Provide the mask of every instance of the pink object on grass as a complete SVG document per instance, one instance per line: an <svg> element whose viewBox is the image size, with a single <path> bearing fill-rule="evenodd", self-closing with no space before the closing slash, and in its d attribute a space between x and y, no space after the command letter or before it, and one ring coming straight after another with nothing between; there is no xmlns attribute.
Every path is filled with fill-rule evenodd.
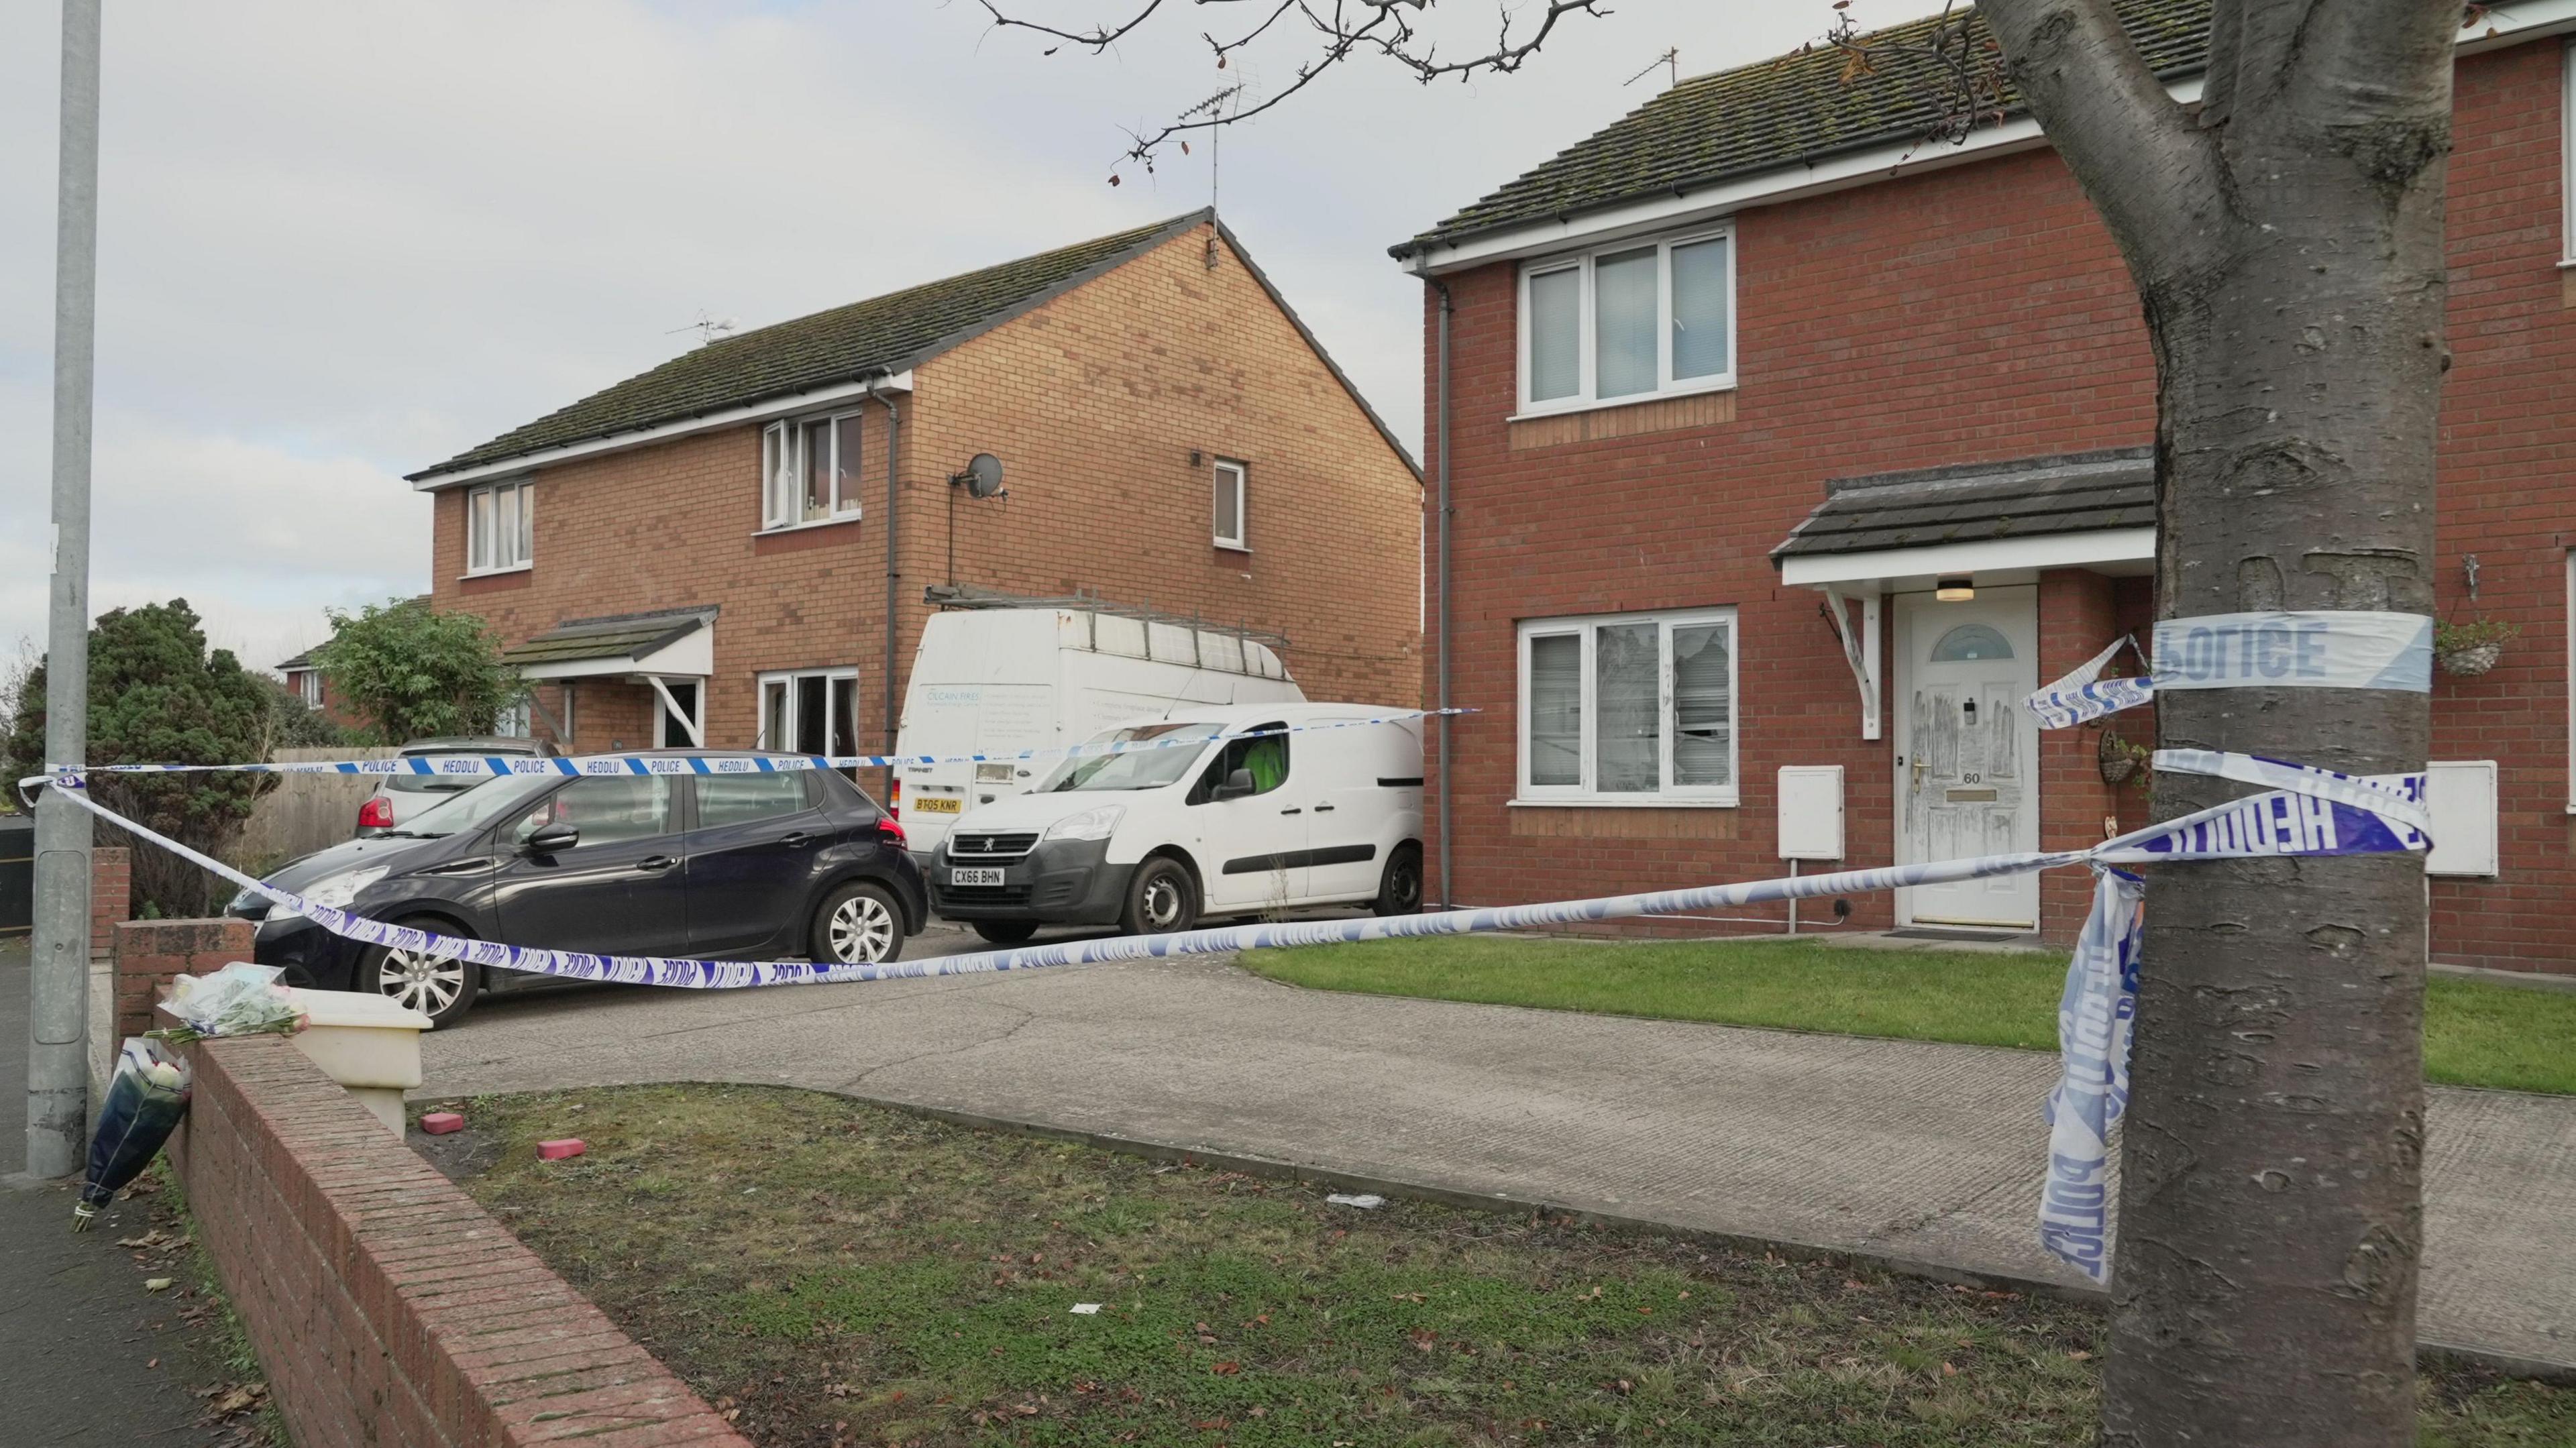
<svg viewBox="0 0 2576 1448"><path fill-rule="evenodd" d="M449 1112L424 1113L419 1122L421 1130L428 1134L437 1135L454 1133L463 1130L464 1121L460 1113Z"/></svg>
<svg viewBox="0 0 2576 1448"><path fill-rule="evenodd" d="M587 1148L581 1139L567 1138L541 1142L536 1146L540 1160L558 1160L582 1155Z"/></svg>

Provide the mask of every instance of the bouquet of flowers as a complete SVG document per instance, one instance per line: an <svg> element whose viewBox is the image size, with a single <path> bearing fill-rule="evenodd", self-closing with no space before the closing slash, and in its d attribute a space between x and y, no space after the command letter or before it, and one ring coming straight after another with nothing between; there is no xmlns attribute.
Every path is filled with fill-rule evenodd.
<svg viewBox="0 0 2576 1448"><path fill-rule="evenodd" d="M184 1024L148 1033L178 1045L203 1038L269 1033L290 1035L303 1027L303 1017L289 994L275 983L279 968L235 962L203 977L178 975L164 1003Z"/></svg>
<svg viewBox="0 0 2576 1448"><path fill-rule="evenodd" d="M98 1207L107 1203L149 1164L183 1116L189 1099L190 1073L187 1063L159 1041L138 1037L125 1039L91 1145L85 1182L74 1208L73 1231L86 1231Z"/></svg>

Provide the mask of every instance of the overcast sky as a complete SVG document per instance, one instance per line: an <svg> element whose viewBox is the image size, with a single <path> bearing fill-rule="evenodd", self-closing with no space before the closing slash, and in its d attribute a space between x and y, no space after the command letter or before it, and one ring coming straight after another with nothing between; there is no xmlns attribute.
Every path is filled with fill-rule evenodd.
<svg viewBox="0 0 2576 1448"><path fill-rule="evenodd" d="M1364 61L1152 175L1118 162L1122 136L1240 77L1259 95L1310 53L1283 23L1271 48L1218 73L1197 36L1211 11L1183 6L1107 56L990 29L972 0L828 0L760 5L619 0L226 0L109 0L105 45L93 609L186 596L217 642L263 668L327 635L323 612L427 588L428 507L399 477L683 351L701 313L755 326L1203 206L1218 158L1227 221L1381 412L1409 442L1421 430L1419 291L1384 249L1639 104L1664 84L1657 54L1677 45L1685 76L1777 54L1823 31L1830 0L1619 0L1608 19L1572 18L1523 75L1426 88ZM23 0L0 8L0 655L45 633L59 7ZM1491 43L1491 0L1451 0L1434 22L1456 49ZM1068 25L1121 14L1128 0L1006 0L1006 7ZM1925 0L1855 0L1865 26L1935 9Z"/></svg>

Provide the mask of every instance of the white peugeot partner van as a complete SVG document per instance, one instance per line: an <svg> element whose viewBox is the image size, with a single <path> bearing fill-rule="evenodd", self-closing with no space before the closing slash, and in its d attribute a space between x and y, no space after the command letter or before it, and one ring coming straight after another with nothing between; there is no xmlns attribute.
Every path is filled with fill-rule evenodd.
<svg viewBox="0 0 2576 1448"><path fill-rule="evenodd" d="M992 755L1053 749L1089 738L1110 725L1182 709L1244 703L1302 701L1304 696L1273 649L1245 634L1102 604L1096 607L993 607L937 613L927 621L912 667L895 753L908 756ZM1050 772L1053 760L904 765L896 805L916 856L925 860L964 811L1027 790Z"/></svg>
<svg viewBox="0 0 2576 1448"><path fill-rule="evenodd" d="M1203 919L1267 916L1312 906L1364 903L1387 915L1419 910L1423 893L1421 720L1364 723L1399 711L1356 704L1268 704L1189 708L1111 728L1092 741L1172 741L1165 746L1062 760L1027 792L964 813L932 855L928 872L934 910L999 944L1025 940L1042 924L1117 925L1133 935L1187 931Z"/></svg>

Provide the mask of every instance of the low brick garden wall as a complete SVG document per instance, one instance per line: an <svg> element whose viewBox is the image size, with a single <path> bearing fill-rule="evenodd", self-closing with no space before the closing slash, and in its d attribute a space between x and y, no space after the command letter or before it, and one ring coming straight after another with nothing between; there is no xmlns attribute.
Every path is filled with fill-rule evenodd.
<svg viewBox="0 0 2576 1448"><path fill-rule="evenodd" d="M245 1326L298 1448L380 1445L456 1448L576 1441L590 1448L749 1448L724 1419L462 1192L388 1131L284 1037L204 1041L188 1048L195 1074L190 1114L169 1147L199 1236ZM248 930L240 921L127 922L117 932L120 1024L129 994L248 955Z"/></svg>

